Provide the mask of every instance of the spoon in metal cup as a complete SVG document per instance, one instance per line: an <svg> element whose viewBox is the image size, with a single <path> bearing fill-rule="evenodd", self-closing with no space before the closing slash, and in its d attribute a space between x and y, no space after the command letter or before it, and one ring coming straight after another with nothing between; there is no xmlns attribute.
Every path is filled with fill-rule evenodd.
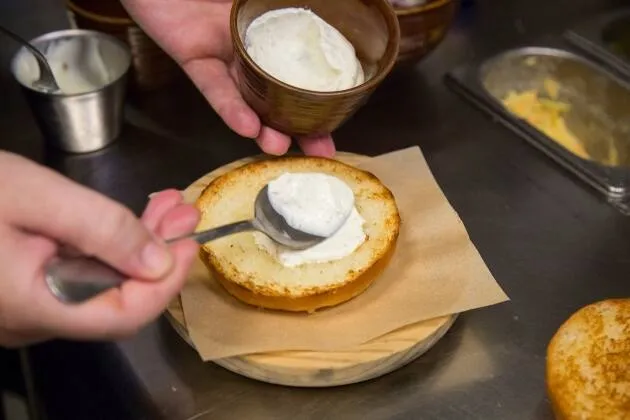
<svg viewBox="0 0 630 420"><path fill-rule="evenodd" d="M51 261L46 268L45 276L48 287L59 300L68 303L80 303L112 288L118 287L130 277L103 262L89 256L78 256L76 257L59 257ZM292 228L286 221L284 217L277 213L271 204L268 197L268 187L266 186L256 195L254 216L253 220L245 220L179 237L166 240L167 245L183 239L192 239L201 244L226 236L247 231L259 231L265 234L274 241L288 248L299 250L311 247L328 238L311 234Z"/></svg>
<svg viewBox="0 0 630 420"><path fill-rule="evenodd" d="M60 91L60 89L56 81L50 66L45 56L34 46L15 33L1 26L0 27L0 33L4 34L20 44L27 49L34 55L39 67L39 78L32 83L32 87L37 90L47 93L52 93Z"/></svg>

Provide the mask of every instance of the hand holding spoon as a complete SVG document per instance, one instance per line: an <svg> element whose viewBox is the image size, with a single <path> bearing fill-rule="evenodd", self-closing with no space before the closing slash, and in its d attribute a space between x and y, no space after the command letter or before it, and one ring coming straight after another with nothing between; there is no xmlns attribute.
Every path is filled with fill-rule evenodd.
<svg viewBox="0 0 630 420"><path fill-rule="evenodd" d="M45 276L48 287L57 298L66 303L79 303L89 299L111 288L119 287L129 277L110 266L94 258L85 256L68 258L59 257L47 264ZM166 244L185 239L192 239L201 244L226 236L247 231L260 231L276 242L291 249L304 249L314 246L327 238L303 232L291 227L281 215L276 212L269 200L267 185L258 192L255 202L254 219L241 221L180 237L166 240Z"/></svg>

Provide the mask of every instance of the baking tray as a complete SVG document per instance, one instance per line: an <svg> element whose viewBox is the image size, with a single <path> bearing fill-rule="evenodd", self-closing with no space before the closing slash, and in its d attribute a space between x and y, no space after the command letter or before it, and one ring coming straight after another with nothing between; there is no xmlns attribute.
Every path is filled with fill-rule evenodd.
<svg viewBox="0 0 630 420"><path fill-rule="evenodd" d="M448 86L551 158L556 162L604 195L609 202L624 214L630 215L630 84L621 77L602 65L581 55L566 42L556 39L526 45L503 51L491 57L473 62L448 72L445 77ZM509 90L522 91L532 89L541 89L546 78L556 79L562 87L559 99L571 104L571 109L566 115L565 120L568 127L584 144L592 160L583 159L574 154L534 127L505 108L498 98L502 98ZM602 163L612 148L616 149L618 156L617 162L613 165ZM533 64L531 57L536 57Z"/></svg>
<svg viewBox="0 0 630 420"><path fill-rule="evenodd" d="M630 8L626 8L596 16L579 23L568 29L564 34L565 39L590 56L603 62L630 79Z"/></svg>

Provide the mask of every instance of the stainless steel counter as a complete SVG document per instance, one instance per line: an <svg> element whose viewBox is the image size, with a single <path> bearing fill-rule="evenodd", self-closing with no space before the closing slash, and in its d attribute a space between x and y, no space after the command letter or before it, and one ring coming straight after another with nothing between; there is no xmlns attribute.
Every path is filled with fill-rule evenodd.
<svg viewBox="0 0 630 420"><path fill-rule="evenodd" d="M630 295L630 221L575 178L507 130L488 119L446 88L441 77L455 66L546 32L561 32L569 23L624 4L624 0L513 0L480 0L465 10L443 44L428 59L409 72L392 76L377 92L366 106L336 134L339 149L373 155L416 144L421 147L437 180L462 219L486 263L512 300L507 303L463 314L445 338L420 359L394 373L366 383L331 389L293 389L259 383L238 376L210 363L204 364L163 320L148 327L133 339L120 343L77 343L56 341L29 349L40 404L50 419L347 419L551 419L544 388L544 353L549 339L563 320L582 305L604 298ZM120 142L99 154L70 157L41 147L42 141L18 89L8 75L7 63L14 47L0 42L1 82L4 94L0 106L0 146L35 158L77 180L121 201L139 213L148 193L166 187L182 187L213 168L258 151L252 142L238 138L223 126L200 96L186 83L171 92L163 92L129 103L128 122ZM0 4L0 24L6 24L28 36L59 27L64 17L58 3L40 0L6 0Z"/></svg>

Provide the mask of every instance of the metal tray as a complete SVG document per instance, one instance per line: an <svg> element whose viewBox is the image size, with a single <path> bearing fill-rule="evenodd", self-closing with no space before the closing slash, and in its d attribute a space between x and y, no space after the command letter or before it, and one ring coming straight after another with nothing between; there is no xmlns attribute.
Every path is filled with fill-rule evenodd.
<svg viewBox="0 0 630 420"><path fill-rule="evenodd" d="M604 67L580 55L566 44L560 41L546 42L505 50L486 60L478 61L451 71L446 76L447 84L479 108L488 113L562 166L605 195L608 201L626 215L630 215L630 84ZM545 78L555 79L562 86L558 99L571 104L571 110L566 114L565 121L568 128L581 140L592 159L582 159L507 109L500 100L510 90L522 91L532 89L541 89ZM612 147L617 150L618 162L611 165L602 163Z"/></svg>
<svg viewBox="0 0 630 420"><path fill-rule="evenodd" d="M630 79L630 8L625 8L617 11L601 15L579 23L565 32L564 37L572 44L594 58L600 60L625 76Z"/></svg>

